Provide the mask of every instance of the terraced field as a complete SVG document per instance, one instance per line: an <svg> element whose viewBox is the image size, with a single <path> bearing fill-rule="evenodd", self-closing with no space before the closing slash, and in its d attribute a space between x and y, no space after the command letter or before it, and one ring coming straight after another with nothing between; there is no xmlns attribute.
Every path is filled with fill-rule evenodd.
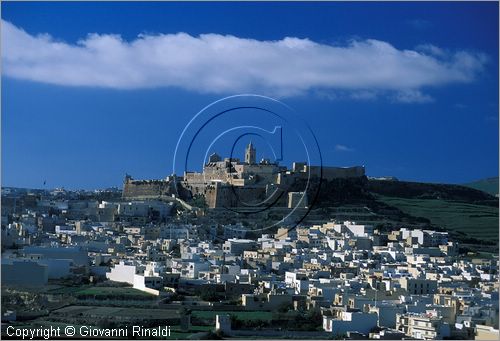
<svg viewBox="0 0 500 341"><path fill-rule="evenodd" d="M90 287L79 291L75 293L77 297L86 297L105 298L109 299L118 297L124 299L152 299L157 298L153 295L137 289L126 287Z"/></svg>
<svg viewBox="0 0 500 341"><path fill-rule="evenodd" d="M170 319L178 319L180 315L177 311L169 309L152 309L132 308L128 307L124 308L120 307L93 306L72 305L53 311L53 314L60 316L62 315L68 317L74 316L80 318L104 318L109 317L118 318L124 320L150 320L148 319L156 320L161 319L165 320Z"/></svg>
<svg viewBox="0 0 500 341"><path fill-rule="evenodd" d="M192 316L203 319L215 319L216 314L229 314L243 320L271 320L273 316L271 312L263 311L193 311Z"/></svg>
<svg viewBox="0 0 500 341"><path fill-rule="evenodd" d="M153 295L140 290L129 287L99 287L87 285L82 286L72 287L63 287L47 291L48 293L57 294L70 294L78 298L84 299L84 298L107 299L124 299L153 300L157 297Z"/></svg>
<svg viewBox="0 0 500 341"><path fill-rule="evenodd" d="M377 195L377 200L381 201L389 205L397 208L406 213L416 217L423 217L429 219L435 225L440 226L448 230L463 234L470 238L474 238L479 240L498 244L499 232L499 209L496 207L435 199L410 199Z"/></svg>

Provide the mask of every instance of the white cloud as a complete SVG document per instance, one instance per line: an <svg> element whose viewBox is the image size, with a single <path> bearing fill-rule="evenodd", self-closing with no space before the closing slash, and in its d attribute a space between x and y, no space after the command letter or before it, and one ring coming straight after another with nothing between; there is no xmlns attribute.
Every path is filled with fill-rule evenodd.
<svg viewBox="0 0 500 341"><path fill-rule="evenodd" d="M352 148L344 145L338 144L335 146L335 150L341 152L352 152L355 150Z"/></svg>
<svg viewBox="0 0 500 341"><path fill-rule="evenodd" d="M443 49L439 47L432 44L421 44L423 45L418 45L415 49L420 52L426 53L437 57L443 57L443 58L447 56L447 52Z"/></svg>
<svg viewBox="0 0 500 341"><path fill-rule="evenodd" d="M353 91L350 96L350 98L360 100L375 100L377 97L378 96L376 92L374 91L361 90L359 91Z"/></svg>
<svg viewBox="0 0 500 341"><path fill-rule="evenodd" d="M421 91L417 90L403 90L405 91L400 91L398 92L392 97L393 101L403 103L429 103L434 101L434 99L430 96L422 93Z"/></svg>
<svg viewBox="0 0 500 341"><path fill-rule="evenodd" d="M2 60L4 74L10 77L58 85L102 87L120 89L159 87L176 87L204 93L229 94L241 92L254 92L281 97L300 95L313 91L341 91L350 93L352 99L373 99L379 94L389 94L393 99L403 102L428 102L430 97L420 92L423 87L440 86L451 83L464 83L473 81L485 64L486 58L481 54L462 51L436 56L437 47L433 47L433 53L427 51L399 50L387 42L376 40L355 40L344 46L336 46L320 44L308 39L289 37L275 41L263 41L216 34L205 34L195 37L185 33L152 35L144 33L131 41L125 41L119 35L90 34L75 45L59 41L46 34L34 36L6 21L2 21Z"/></svg>

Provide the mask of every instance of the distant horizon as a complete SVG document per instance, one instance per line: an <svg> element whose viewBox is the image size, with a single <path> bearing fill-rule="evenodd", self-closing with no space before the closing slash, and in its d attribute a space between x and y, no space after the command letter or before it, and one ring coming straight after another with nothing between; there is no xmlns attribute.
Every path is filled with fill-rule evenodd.
<svg viewBox="0 0 500 341"><path fill-rule="evenodd" d="M63 188L94 189L120 186L126 172L137 179L160 179L171 173L176 144L184 128L202 108L224 97L244 93L254 93L278 99L294 110L311 128L319 145L324 165L341 167L364 165L370 177L393 176L402 181L462 184L499 175L498 2L462 3L329 3L189 3L166 2L150 3L124 2L2 2L2 138L1 183L21 188L35 188L45 183ZM257 122L268 131L275 126L251 111L246 118L227 123L235 125L253 125ZM284 142L283 165L302 158L289 136ZM257 139L258 154L268 158L272 154L263 139ZM200 166L206 150L195 150L193 157ZM215 127L208 130L207 135L220 133Z"/></svg>

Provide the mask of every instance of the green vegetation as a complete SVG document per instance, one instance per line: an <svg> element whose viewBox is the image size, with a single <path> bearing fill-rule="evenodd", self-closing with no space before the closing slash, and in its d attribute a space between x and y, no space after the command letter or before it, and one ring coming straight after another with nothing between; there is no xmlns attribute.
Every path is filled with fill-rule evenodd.
<svg viewBox="0 0 500 341"><path fill-rule="evenodd" d="M437 199L455 201L488 205L493 206L498 206L498 200L490 194L485 192L460 185L446 184L397 181L385 181L369 180L365 190L385 196L398 197L410 199Z"/></svg>
<svg viewBox="0 0 500 341"><path fill-rule="evenodd" d="M241 320L265 320L270 321L274 315L270 312L262 311L215 311L209 310L211 311L193 311L191 316L201 319L215 319L216 314L229 314Z"/></svg>
<svg viewBox="0 0 500 341"><path fill-rule="evenodd" d="M417 217L421 217L429 219L432 224L450 231L454 231L467 237L490 243L497 243L499 236L499 211L498 207L489 206L435 199L413 199L383 196L379 195L377 199L388 205L395 207L407 214Z"/></svg>
<svg viewBox="0 0 500 341"><path fill-rule="evenodd" d="M96 317L110 317L122 319L141 320L175 319L179 318L179 314L177 311L169 309L151 309L123 307L90 306L76 305L73 305L52 311L53 315L61 316Z"/></svg>
<svg viewBox="0 0 500 341"><path fill-rule="evenodd" d="M201 195L198 195L193 198L190 203L193 207L203 208L207 208L208 206L206 202L205 197Z"/></svg>
<svg viewBox="0 0 500 341"><path fill-rule="evenodd" d="M470 183L464 184L464 186L465 186L479 190L488 193L492 195L497 195L499 192L499 178L497 177L491 177L493 178L488 178L475 181Z"/></svg>
<svg viewBox="0 0 500 341"><path fill-rule="evenodd" d="M247 330L269 328L279 326L285 330L316 331L322 330L322 318L320 313L312 311L302 312L291 310L284 312L256 311L202 311L198 310L191 313L193 323L205 325L209 326L213 326L216 314L227 314L231 316L232 329L242 329Z"/></svg>
<svg viewBox="0 0 500 341"><path fill-rule="evenodd" d="M140 290L128 287L89 287L74 293L77 298L84 298L107 299L153 299L157 297L153 295Z"/></svg>
<svg viewBox="0 0 500 341"><path fill-rule="evenodd" d="M208 290L198 289L196 292L196 293L202 300L212 302L216 302L220 300L219 296L215 290Z"/></svg>
<svg viewBox="0 0 500 341"><path fill-rule="evenodd" d="M129 287L94 286L85 285L81 286L63 287L50 290L46 293L57 294L68 294L80 299L113 300L152 300L156 298L154 295Z"/></svg>
<svg viewBox="0 0 500 341"><path fill-rule="evenodd" d="M86 288L89 286L65 286L61 287L54 289L47 290L47 293L52 294L63 294L72 295L81 290L84 288Z"/></svg>

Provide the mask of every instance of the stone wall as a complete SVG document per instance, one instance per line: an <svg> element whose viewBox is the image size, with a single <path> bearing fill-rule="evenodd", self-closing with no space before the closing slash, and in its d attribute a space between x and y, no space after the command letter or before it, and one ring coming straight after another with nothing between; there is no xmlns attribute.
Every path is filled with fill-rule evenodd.
<svg viewBox="0 0 500 341"><path fill-rule="evenodd" d="M338 178L348 178L361 177L365 175L365 166L343 167L333 167L323 166L322 169L318 166L309 166L311 167L306 166L305 169L306 174L310 170L312 177L319 177L321 173L322 178L326 180L330 180ZM322 170L322 173L319 172Z"/></svg>
<svg viewBox="0 0 500 341"><path fill-rule="evenodd" d="M253 187L247 186L243 187L233 186L221 183L215 183L207 187L205 194L205 199L209 208L226 207L240 207L245 206L245 203L250 205L259 201L265 199L266 190L265 187Z"/></svg>
<svg viewBox="0 0 500 341"><path fill-rule="evenodd" d="M180 182L177 182L177 187L173 179L149 180L135 180L128 176L125 179L123 187L122 198L127 199L156 199L164 197L172 197L173 194L182 199L190 198L190 193L184 188Z"/></svg>

